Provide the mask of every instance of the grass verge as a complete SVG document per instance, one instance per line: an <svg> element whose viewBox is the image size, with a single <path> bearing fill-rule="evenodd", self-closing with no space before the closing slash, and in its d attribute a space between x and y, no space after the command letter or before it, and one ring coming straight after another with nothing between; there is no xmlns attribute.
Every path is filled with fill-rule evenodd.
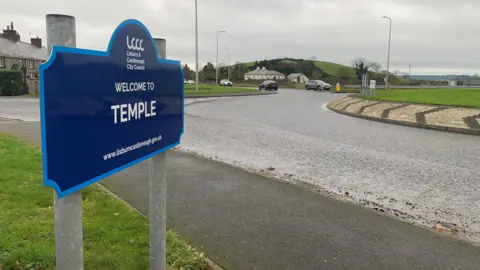
<svg viewBox="0 0 480 270"><path fill-rule="evenodd" d="M396 89L391 90L377 90L377 94L376 97L366 97L364 98L379 100L424 104L472 107L480 107L480 89L410 89L406 90Z"/></svg>
<svg viewBox="0 0 480 270"><path fill-rule="evenodd" d="M0 135L0 269L4 270L17 269L55 269L54 218L52 206L53 202L52 188L43 187L42 176L41 151L36 147L27 145L14 138ZM83 198L83 217L85 269L149 269L149 237L148 220L143 216L111 196L94 187L88 187L82 192ZM167 262L169 269L211 269L205 261L204 257L173 232L169 231L167 235Z"/></svg>
<svg viewBox="0 0 480 270"><path fill-rule="evenodd" d="M226 87L211 85L204 84L200 84L199 87L199 94L211 94L236 93L251 92L255 92L258 90L256 89L247 88L231 87ZM184 93L187 94L196 94L195 89L195 85L185 85L185 89Z"/></svg>

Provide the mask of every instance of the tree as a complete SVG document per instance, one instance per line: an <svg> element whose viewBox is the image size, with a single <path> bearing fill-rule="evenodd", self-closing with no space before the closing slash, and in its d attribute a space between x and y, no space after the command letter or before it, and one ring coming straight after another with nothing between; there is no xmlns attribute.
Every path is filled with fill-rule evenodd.
<svg viewBox="0 0 480 270"><path fill-rule="evenodd" d="M368 65L371 70L377 73L379 73L380 72L382 67L380 66L382 65L377 62L370 62Z"/></svg>
<svg viewBox="0 0 480 270"><path fill-rule="evenodd" d="M367 60L363 58L359 57L353 61L352 65L355 70L356 75L359 80L362 80L362 88L366 88L367 86L368 77L369 73L369 68Z"/></svg>
<svg viewBox="0 0 480 270"><path fill-rule="evenodd" d="M186 63L183 67L184 77L186 80L190 80L194 78L192 77L195 77L195 72L192 70L190 68Z"/></svg>
<svg viewBox="0 0 480 270"><path fill-rule="evenodd" d="M214 65L210 62L209 62L203 67L202 72L202 77L204 81L215 81L216 77L215 69Z"/></svg>

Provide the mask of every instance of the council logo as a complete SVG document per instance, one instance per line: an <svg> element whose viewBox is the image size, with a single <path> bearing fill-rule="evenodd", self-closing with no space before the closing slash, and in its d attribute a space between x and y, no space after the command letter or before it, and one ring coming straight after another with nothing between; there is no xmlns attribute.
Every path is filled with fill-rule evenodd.
<svg viewBox="0 0 480 270"><path fill-rule="evenodd" d="M144 51L143 44L143 39L139 39L134 37L130 39L128 35L126 38L126 44L128 49L133 50L140 51Z"/></svg>

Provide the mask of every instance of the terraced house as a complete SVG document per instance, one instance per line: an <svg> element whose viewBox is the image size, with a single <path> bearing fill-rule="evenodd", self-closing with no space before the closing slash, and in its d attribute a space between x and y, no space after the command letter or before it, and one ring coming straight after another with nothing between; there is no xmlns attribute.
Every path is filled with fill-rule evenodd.
<svg viewBox="0 0 480 270"><path fill-rule="evenodd" d="M22 66L26 68L26 74L27 78L34 78L38 77L39 65L48 59L47 49L42 46L42 41L40 37L31 38L29 43L21 41L19 33L14 28L13 22L8 26L6 27L0 35L0 69L14 69L21 70Z"/></svg>
<svg viewBox="0 0 480 270"><path fill-rule="evenodd" d="M260 68L261 67L257 67L256 70L251 71L244 74L244 79L245 81L250 80L283 80L285 79L285 75L277 71L272 70L268 70L264 67Z"/></svg>

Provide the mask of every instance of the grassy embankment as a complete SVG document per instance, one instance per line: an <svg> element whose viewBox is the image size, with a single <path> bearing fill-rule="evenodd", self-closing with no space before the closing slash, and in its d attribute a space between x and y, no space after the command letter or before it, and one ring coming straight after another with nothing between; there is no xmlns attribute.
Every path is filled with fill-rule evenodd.
<svg viewBox="0 0 480 270"><path fill-rule="evenodd" d="M41 153L39 148L27 145L13 138L0 135L0 269L4 270L11 269L55 269L55 259L54 218L52 205L53 201L52 189L43 186L42 176ZM82 191L83 203L83 217L85 269L148 269L149 261L149 237L148 220L143 216L97 187L93 186ZM173 232L169 231L167 235L167 262L169 269L195 269L202 270L211 268L206 264L204 257Z"/></svg>
<svg viewBox="0 0 480 270"><path fill-rule="evenodd" d="M407 90L395 89L389 90L377 90L377 94L376 97L366 97L364 98L379 100L424 104L444 105L453 106L480 107L480 89L409 89Z"/></svg>

